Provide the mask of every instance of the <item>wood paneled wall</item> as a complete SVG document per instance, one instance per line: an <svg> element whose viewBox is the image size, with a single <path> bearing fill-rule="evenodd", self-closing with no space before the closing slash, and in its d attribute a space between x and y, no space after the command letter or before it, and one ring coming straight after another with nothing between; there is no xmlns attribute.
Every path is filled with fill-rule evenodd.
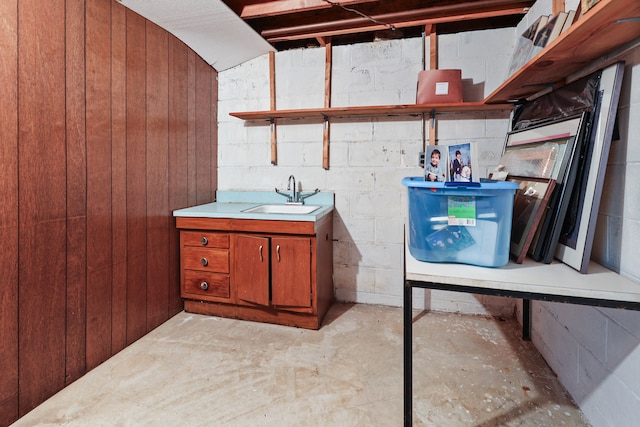
<svg viewBox="0 0 640 427"><path fill-rule="evenodd" d="M40 0L2 0L0 6L0 230L0 427L8 424L180 311L178 239L172 210L213 200L216 188L217 152L216 132L217 73L184 44L159 27L111 0L52 0L43 8Z"/></svg>

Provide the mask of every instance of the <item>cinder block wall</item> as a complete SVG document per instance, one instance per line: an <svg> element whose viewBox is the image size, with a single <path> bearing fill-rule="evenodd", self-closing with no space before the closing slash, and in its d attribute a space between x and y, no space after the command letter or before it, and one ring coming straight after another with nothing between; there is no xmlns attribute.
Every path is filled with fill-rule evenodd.
<svg viewBox="0 0 640 427"><path fill-rule="evenodd" d="M581 408L593 426L612 426L635 425L640 417L640 312L552 303L534 302L532 306L533 316L533 342ZM640 129L637 125L640 117L640 47L621 58L626 63L617 116L621 139L612 142L596 229L592 259L640 284L640 265L637 261L637 242L640 236ZM515 31L520 33L541 14L551 14L551 0L539 0ZM579 1L573 0L565 2L566 10L577 8Z"/></svg>
<svg viewBox="0 0 640 427"><path fill-rule="evenodd" d="M244 122L227 115L231 111L264 110L270 108L268 56L264 56L219 74L219 188L225 190L273 189L285 187L288 176L293 173L305 191L317 189L336 192L336 207L334 225L334 286L337 300L400 306L402 302L403 233L407 207L406 189L401 184L402 177L421 175L422 169L418 167L418 155L422 150L426 123L418 116L331 119L330 170L322 169L322 146L323 124L322 120L277 120L278 166L270 165L269 128L267 122ZM383 105L415 103L418 72L423 68L423 42L420 38L333 47L332 106ZM462 68L464 83L482 89L482 93L470 94L480 100L502 82L493 70L501 63L504 71L510 58L512 46L496 42L512 39L513 28L439 37L442 55L440 62L450 68ZM324 106L325 48L280 51L276 56L276 104L279 109L313 108ZM438 143L443 145L471 141L480 142L480 165L485 170L497 164L508 125L509 112L474 112L438 116ZM514 300L433 291L427 292L416 290L417 305L439 310L512 316L515 308ZM498 58L469 57L470 52L484 52L488 46L494 46Z"/></svg>
<svg viewBox="0 0 640 427"><path fill-rule="evenodd" d="M640 417L640 312L549 303L533 302L533 342L559 377L594 426L612 426L635 425ZM637 242L640 236L640 129L637 125L640 119L640 47L622 58L626 64L617 117L620 130L620 141L612 141L596 230L592 259L636 281L640 290L640 264L638 260Z"/></svg>
<svg viewBox="0 0 640 427"><path fill-rule="evenodd" d="M307 191L317 188L336 193L334 260L334 286L338 300L401 306L402 283L402 238L406 209L406 191L400 184L401 177L421 174L416 155L422 150L423 128L421 117L337 119L331 121L331 169L322 169L322 122L288 119L278 122L278 166L270 165L269 127L263 123L244 122L230 117L227 112L269 109L268 57L262 57L219 74L219 189L269 189L286 186L286 178L293 173ZM627 311L538 302L533 304L533 341L594 426L633 425L640 415L640 313ZM640 53L637 49L624 58L627 62L619 112L621 140L612 144L593 257L605 265L640 282L640 269L634 244L640 237L639 191L640 173L640 129L633 125L640 120ZM416 74L422 67L422 40L412 39L333 48L332 106L410 103L415 99ZM474 32L439 37L439 68L462 68L466 95L477 101L499 85L504 77L518 29ZM307 108L323 106L325 49L305 49L276 54L277 108ZM466 113L438 118L438 143L443 145L471 140L482 141L482 163L488 168L496 164L509 120L498 113ZM415 291L417 304L435 310L509 315L514 309L512 300L439 292ZM551 0L540 0L522 22L522 28L539 15L551 13ZM567 9L577 7L577 0L565 2Z"/></svg>

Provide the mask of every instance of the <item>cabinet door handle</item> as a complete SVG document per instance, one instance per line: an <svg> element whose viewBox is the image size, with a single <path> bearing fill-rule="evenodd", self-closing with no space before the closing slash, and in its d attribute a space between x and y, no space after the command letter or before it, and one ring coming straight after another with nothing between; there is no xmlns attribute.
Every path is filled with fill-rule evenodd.
<svg viewBox="0 0 640 427"><path fill-rule="evenodd" d="M259 249L260 262L263 262L263 255L262 253L263 249L263 245L261 245L260 244Z"/></svg>
<svg viewBox="0 0 640 427"><path fill-rule="evenodd" d="M205 281L203 281L202 283L201 281L200 288L203 290L207 290L209 286L209 284Z"/></svg>
<svg viewBox="0 0 640 427"><path fill-rule="evenodd" d="M202 266L206 266L208 265L208 261L207 258L203 257L200 261Z"/></svg>
<svg viewBox="0 0 640 427"><path fill-rule="evenodd" d="M280 262L280 245L277 245L276 248L277 261Z"/></svg>
<svg viewBox="0 0 640 427"><path fill-rule="evenodd" d="M208 240L206 236L203 236L200 241L201 245L206 246L208 244Z"/></svg>

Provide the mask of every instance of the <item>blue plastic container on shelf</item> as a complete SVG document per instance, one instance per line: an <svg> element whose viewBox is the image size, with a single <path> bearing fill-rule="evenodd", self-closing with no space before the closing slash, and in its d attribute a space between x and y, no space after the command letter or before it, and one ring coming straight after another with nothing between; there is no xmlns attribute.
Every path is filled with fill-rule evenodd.
<svg viewBox="0 0 640 427"><path fill-rule="evenodd" d="M501 267L509 262L510 241L514 195L519 184L507 181L460 183L428 182L422 177L405 177L401 183L408 188L408 244L411 255L419 261L459 263L490 267Z"/></svg>

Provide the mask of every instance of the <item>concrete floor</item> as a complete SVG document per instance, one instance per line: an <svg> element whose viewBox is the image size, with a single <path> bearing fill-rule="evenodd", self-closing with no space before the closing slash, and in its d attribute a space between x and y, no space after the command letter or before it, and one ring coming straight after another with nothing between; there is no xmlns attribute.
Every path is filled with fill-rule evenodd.
<svg viewBox="0 0 640 427"><path fill-rule="evenodd" d="M398 308L364 305L334 304L320 332L302 329L181 313L66 388L16 422L14 426L310 426L401 426L403 422L402 310ZM478 316L416 312L414 324L414 425L445 426L586 426L582 415L532 344L521 340L519 325L512 319L503 320Z"/></svg>

